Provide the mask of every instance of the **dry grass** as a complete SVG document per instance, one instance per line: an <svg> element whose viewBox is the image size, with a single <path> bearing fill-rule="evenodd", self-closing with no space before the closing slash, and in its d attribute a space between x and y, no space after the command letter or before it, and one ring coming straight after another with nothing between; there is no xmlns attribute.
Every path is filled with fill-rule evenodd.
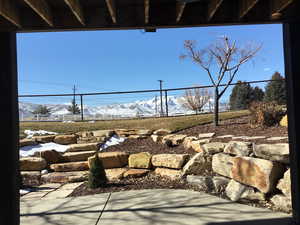
<svg viewBox="0 0 300 225"><path fill-rule="evenodd" d="M33 130L43 130L52 131L60 133L72 133L81 131L94 130L108 129L125 128L125 129L134 128L151 129L153 130L161 128L165 128L169 129L173 131L177 131L198 125L204 124L212 122L213 118L213 114L205 114L201 115L197 115L177 117L158 118L138 119L122 120L102 121L98 121L94 123L82 122L71 123L53 122L20 122L20 137L24 136L24 130L28 129ZM220 118L221 120L244 116L249 114L249 110L241 110L243 111L225 112L220 114Z"/></svg>

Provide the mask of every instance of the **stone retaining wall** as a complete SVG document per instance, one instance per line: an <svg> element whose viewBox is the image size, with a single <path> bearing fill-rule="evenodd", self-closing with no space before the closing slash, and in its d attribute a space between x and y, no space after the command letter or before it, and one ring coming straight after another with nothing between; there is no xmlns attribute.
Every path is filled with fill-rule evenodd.
<svg viewBox="0 0 300 225"><path fill-rule="evenodd" d="M233 201L244 199L252 201L268 201L282 211L291 212L291 195L289 161L289 147L287 143L271 144L262 144L256 145L249 141L211 142L210 138L215 134L201 134L197 137L190 137L183 135L171 134L169 130L162 129L153 132L148 130L120 130L114 131L104 131L82 132L75 135L60 135L48 137L37 137L32 140L22 140L22 145L50 141L58 141L65 144L69 143L69 150L62 155L58 153L42 154L38 157L20 158L20 165L24 183L35 184L42 182L72 182L86 180L90 163L101 141L106 139L115 133L130 138L143 138L151 136L153 141L170 146L182 145L186 148L195 149L195 155L181 154L160 154L152 155L147 152L132 154L121 152L109 152L99 153L99 157L102 159L109 179L120 179L124 177L141 177L150 172L162 176L166 176L172 179L184 179L188 182L199 185L212 192L219 193L225 193L227 197ZM52 169L52 173L43 174L45 168Z"/></svg>

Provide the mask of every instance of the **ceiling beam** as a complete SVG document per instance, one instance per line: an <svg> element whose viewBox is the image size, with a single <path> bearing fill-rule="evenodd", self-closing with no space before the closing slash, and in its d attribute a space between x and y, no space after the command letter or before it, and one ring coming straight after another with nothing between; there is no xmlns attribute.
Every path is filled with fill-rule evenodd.
<svg viewBox="0 0 300 225"><path fill-rule="evenodd" d="M50 8L48 4L45 0L25 0L23 1L34 10L50 27L54 26L53 21L52 13Z"/></svg>
<svg viewBox="0 0 300 225"><path fill-rule="evenodd" d="M106 4L108 8L110 15L112 19L113 23L117 23L116 16L115 1L113 0L105 0L106 2Z"/></svg>
<svg viewBox="0 0 300 225"><path fill-rule="evenodd" d="M144 0L144 8L145 20L145 24L148 24L149 22L149 14L150 4L150 0Z"/></svg>
<svg viewBox="0 0 300 225"><path fill-rule="evenodd" d="M177 2L176 5L176 23L178 23L180 21L185 8L186 4L185 2Z"/></svg>
<svg viewBox="0 0 300 225"><path fill-rule="evenodd" d="M260 1L258 0L241 0L240 3L240 16L239 14L240 19L241 19L246 16L251 9L255 7L254 6Z"/></svg>
<svg viewBox="0 0 300 225"><path fill-rule="evenodd" d="M13 0L0 0L0 15L2 16L9 21L15 25L20 28L21 27L19 15L16 7Z"/></svg>
<svg viewBox="0 0 300 225"><path fill-rule="evenodd" d="M85 25L85 22L83 14L81 5L80 4L79 0L64 0L65 2L69 7L79 22L83 25Z"/></svg>
<svg viewBox="0 0 300 225"><path fill-rule="evenodd" d="M210 21L214 16L219 8L223 2L225 0L212 0L209 2L208 9L208 21Z"/></svg>
<svg viewBox="0 0 300 225"><path fill-rule="evenodd" d="M293 0L273 0L272 2L271 0L272 6L272 14L276 13L280 13L285 9L293 2L295 1Z"/></svg>

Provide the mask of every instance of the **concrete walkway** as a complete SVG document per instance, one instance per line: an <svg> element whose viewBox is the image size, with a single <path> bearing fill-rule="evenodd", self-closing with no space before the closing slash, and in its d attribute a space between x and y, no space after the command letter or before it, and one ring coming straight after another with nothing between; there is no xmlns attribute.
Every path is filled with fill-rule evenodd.
<svg viewBox="0 0 300 225"><path fill-rule="evenodd" d="M99 194L80 197L60 198L21 198L20 204L21 212L21 225L108 225L210 225L266 225L270 224L275 225L288 225L290 220L290 215L252 207L245 205L235 203L203 193L187 190L156 189L154 190L144 190Z"/></svg>

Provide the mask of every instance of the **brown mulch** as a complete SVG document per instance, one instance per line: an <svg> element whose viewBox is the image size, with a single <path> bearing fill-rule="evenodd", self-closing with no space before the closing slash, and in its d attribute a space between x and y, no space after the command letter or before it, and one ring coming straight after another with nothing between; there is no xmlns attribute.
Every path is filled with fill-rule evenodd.
<svg viewBox="0 0 300 225"><path fill-rule="evenodd" d="M288 132L287 127L277 126L261 128L262 127L251 128L249 124L249 116L232 119L221 121L219 126L215 127L212 123L204 125L195 126L195 127L186 129L177 133L181 134L185 134L189 136L197 136L201 133L215 133L215 137L220 136L226 135L243 136L266 136L266 138L284 136L288 136ZM287 142L287 140L273 141L266 141L266 139L258 139L256 140L252 140L250 141L257 144L262 143L282 143ZM219 139L214 137L211 142L215 141L228 142L232 140L231 138L223 138Z"/></svg>
<svg viewBox="0 0 300 225"><path fill-rule="evenodd" d="M160 143L156 143L149 137L150 138L140 139L127 139L122 143L118 145L111 146L101 151L103 152L124 151L130 153L130 154L135 153L144 152L148 152L152 154L161 154L165 153L176 154L195 154L195 151L191 149L187 150L181 145L173 147L169 147L166 145Z"/></svg>

